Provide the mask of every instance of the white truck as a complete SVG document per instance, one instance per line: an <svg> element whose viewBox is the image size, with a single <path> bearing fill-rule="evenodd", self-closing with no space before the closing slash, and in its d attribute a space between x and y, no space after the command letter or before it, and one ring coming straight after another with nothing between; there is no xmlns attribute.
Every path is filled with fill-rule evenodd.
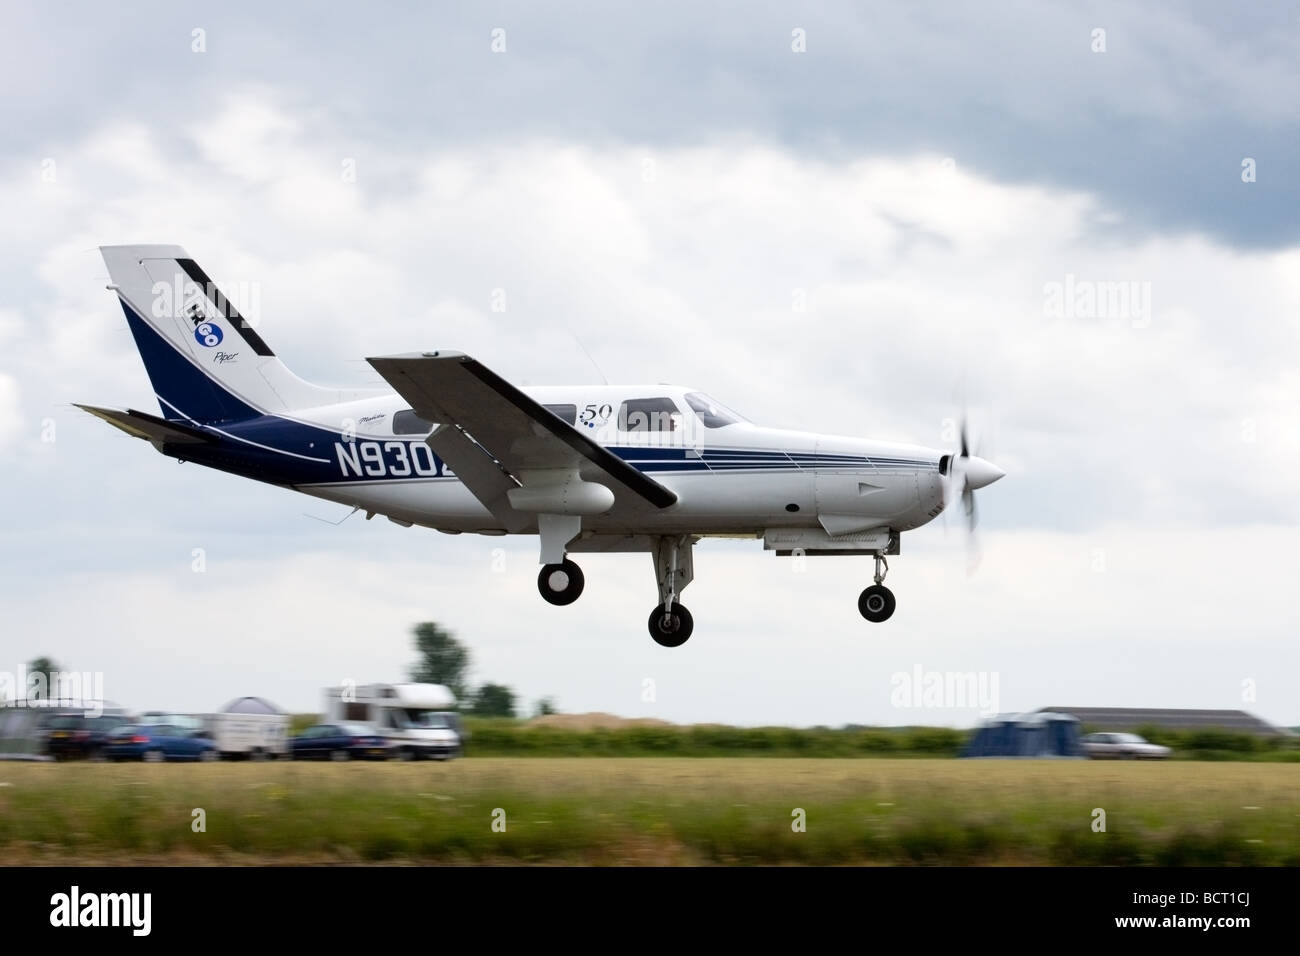
<svg viewBox="0 0 1300 956"><path fill-rule="evenodd" d="M203 719L204 728L214 743L218 754L227 759L247 759L260 760L286 757L291 716L266 700L254 697L244 697L233 701L220 711Z"/></svg>
<svg viewBox="0 0 1300 956"><path fill-rule="evenodd" d="M349 683L325 690L325 722L350 721L370 724L388 740L394 755L406 760L429 758L443 760L459 756L463 750L459 716L454 710L457 701L451 691L443 685L414 683L354 685Z"/></svg>

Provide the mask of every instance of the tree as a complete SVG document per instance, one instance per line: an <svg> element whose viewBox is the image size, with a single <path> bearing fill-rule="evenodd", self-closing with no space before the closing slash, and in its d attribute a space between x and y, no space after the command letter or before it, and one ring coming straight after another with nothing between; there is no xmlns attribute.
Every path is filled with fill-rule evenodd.
<svg viewBox="0 0 1300 956"><path fill-rule="evenodd" d="M477 716L492 717L515 717L515 693L505 686L497 684L487 683L480 687L474 697L470 713Z"/></svg>
<svg viewBox="0 0 1300 956"><path fill-rule="evenodd" d="M558 707L553 697L544 697L537 701L534 708L534 716L538 717L556 714L558 713Z"/></svg>
<svg viewBox="0 0 1300 956"><path fill-rule="evenodd" d="M412 631L419 660L410 673L411 679L416 682L446 685L463 705L469 693L466 680L470 666L470 654L468 649L455 639L453 635L432 621L416 624Z"/></svg>
<svg viewBox="0 0 1300 956"><path fill-rule="evenodd" d="M27 682L25 688L19 688L29 700L43 699L48 700L56 696L56 689L54 685L54 675L59 672L60 668L52 659L43 656L35 659L27 664ZM36 675L41 675L34 681Z"/></svg>

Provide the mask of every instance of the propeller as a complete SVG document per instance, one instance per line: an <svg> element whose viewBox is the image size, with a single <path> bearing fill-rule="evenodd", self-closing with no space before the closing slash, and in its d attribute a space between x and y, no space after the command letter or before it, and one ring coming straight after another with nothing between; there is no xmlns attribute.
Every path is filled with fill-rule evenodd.
<svg viewBox="0 0 1300 956"><path fill-rule="evenodd" d="M965 517L971 556L971 571L978 562L979 549L975 534L978 523L978 513L974 492L995 482L1004 476L1005 472L987 460L973 453L969 438L967 418L963 412L960 428L958 452L949 456L944 474L945 486L945 511L950 511L959 500Z"/></svg>

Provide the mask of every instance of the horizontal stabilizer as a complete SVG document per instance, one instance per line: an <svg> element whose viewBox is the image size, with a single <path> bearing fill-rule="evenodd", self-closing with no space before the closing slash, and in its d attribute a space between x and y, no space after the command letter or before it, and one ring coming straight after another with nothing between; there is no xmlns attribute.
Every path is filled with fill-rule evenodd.
<svg viewBox="0 0 1300 956"><path fill-rule="evenodd" d="M124 411L74 403L78 407L118 428L130 435L159 444L163 443L178 444L195 444L213 442L215 437L199 429L177 422L170 422L156 416L130 409Z"/></svg>

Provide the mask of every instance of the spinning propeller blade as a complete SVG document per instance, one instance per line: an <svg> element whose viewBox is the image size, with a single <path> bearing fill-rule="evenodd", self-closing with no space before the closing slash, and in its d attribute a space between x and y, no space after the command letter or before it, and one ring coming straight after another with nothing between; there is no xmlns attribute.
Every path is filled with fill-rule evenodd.
<svg viewBox="0 0 1300 956"><path fill-rule="evenodd" d="M950 457L946 474L945 511L959 501L966 520L966 527L971 558L971 571L978 560L979 549L975 534L978 523L978 513L974 492L995 482L1006 474L995 465L971 452L967 418L964 412L960 427L958 453Z"/></svg>

